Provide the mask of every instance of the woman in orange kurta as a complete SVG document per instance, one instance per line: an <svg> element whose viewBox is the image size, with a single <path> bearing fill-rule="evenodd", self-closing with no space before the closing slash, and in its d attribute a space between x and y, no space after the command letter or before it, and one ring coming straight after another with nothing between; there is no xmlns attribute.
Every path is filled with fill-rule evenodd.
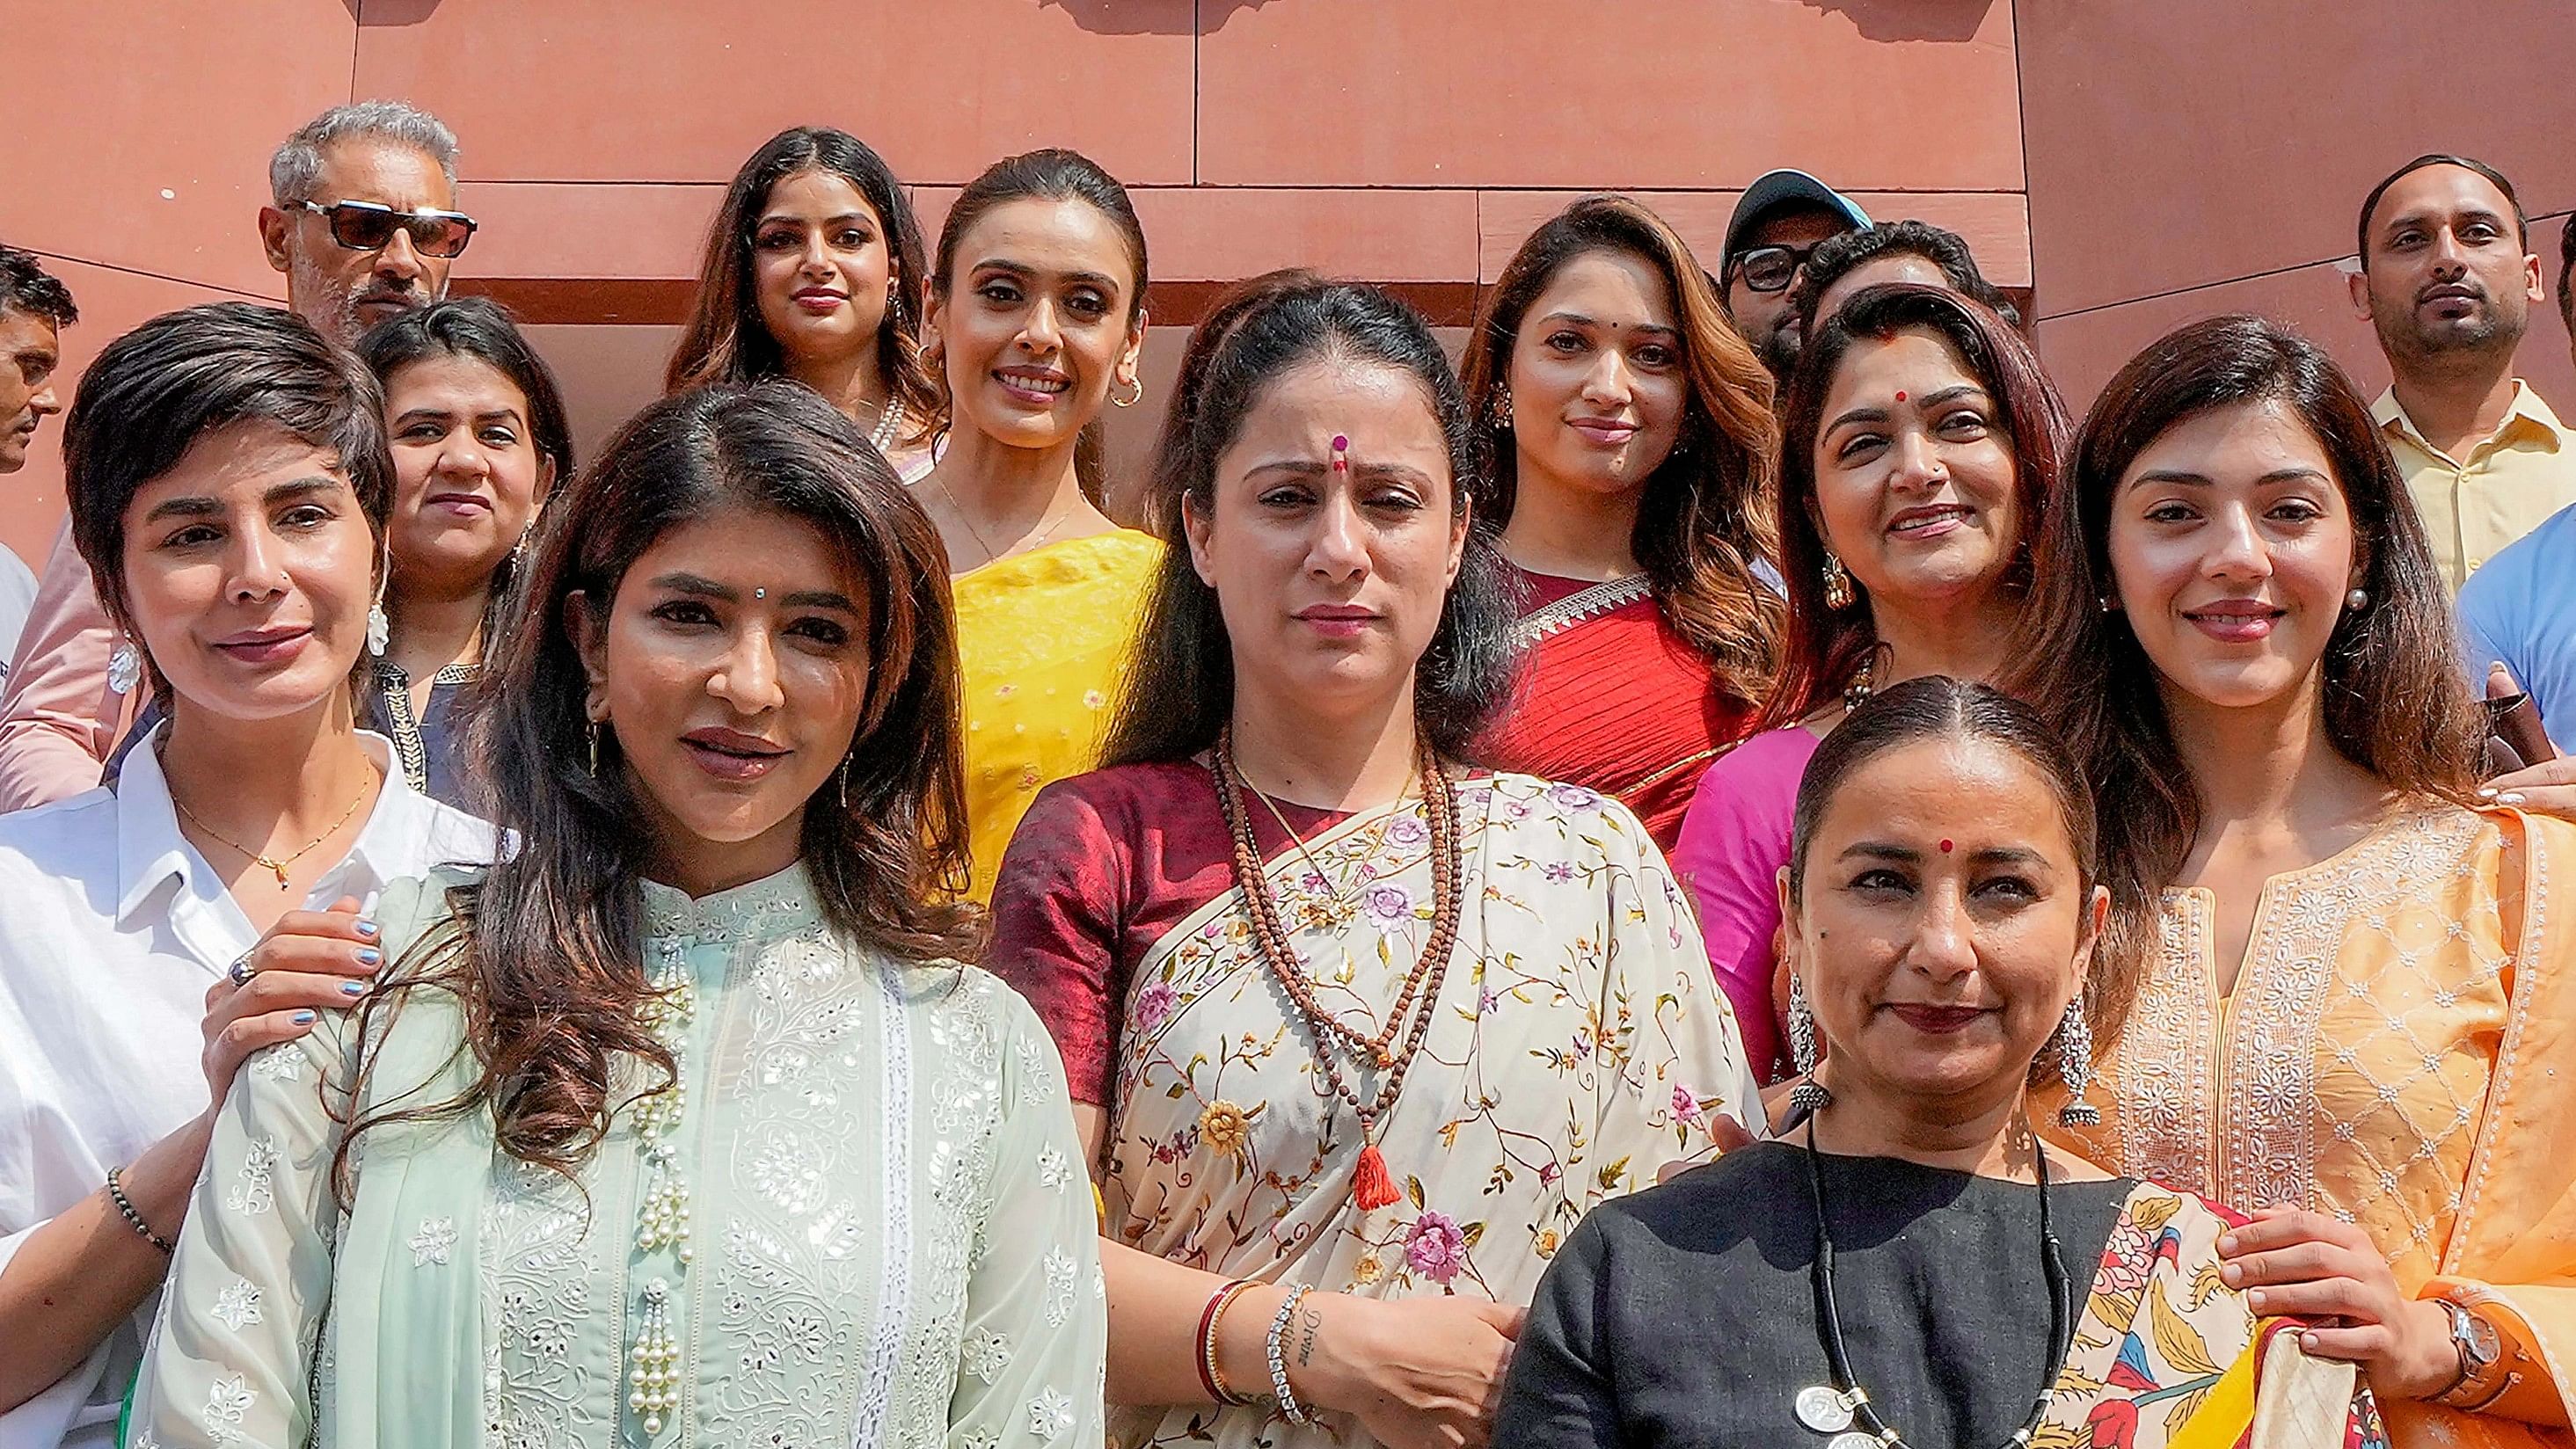
<svg viewBox="0 0 2576 1449"><path fill-rule="evenodd" d="M2458 687L2447 612L2420 523L2352 385L2314 345L2272 324L2240 316L2190 325L2147 349L2106 388L2079 440L2072 490L2041 546L2042 625L2023 688L2055 712L2100 790L2114 922L2107 949L2144 960L2133 1001L2094 1001L2094 1019L2113 1026L2072 1140L2102 1165L2254 1211L2257 1221L2222 1241L2228 1285L2248 1289L2258 1312L2309 1317L2305 1347L2363 1365L2398 1445L2568 1446L2576 1348L2576 1156L2556 1139L2576 1114L2576 1071L2562 1067L2576 1030L2576 825L2476 804L2480 712Z"/></svg>

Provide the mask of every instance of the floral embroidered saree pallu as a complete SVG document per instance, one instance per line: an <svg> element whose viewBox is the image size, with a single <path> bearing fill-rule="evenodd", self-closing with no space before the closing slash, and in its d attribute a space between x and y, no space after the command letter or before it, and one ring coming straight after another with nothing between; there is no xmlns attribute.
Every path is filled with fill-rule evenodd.
<svg viewBox="0 0 2576 1449"><path fill-rule="evenodd" d="M1364 1211L1353 1199L1361 1126L1322 1078L1308 1026L1263 962L1238 890L1225 890L1165 934L1140 961L1127 988L1105 1189L1106 1231L1139 1249L1224 1275L1386 1298L1452 1293L1526 1304L1549 1257L1593 1203L1652 1184L1664 1164L1713 1156L1716 1115L1752 1122L1759 1107L1727 1004L1714 987L1685 901L1633 814L1589 789L1502 774L1459 782L1462 922L1428 1034L1376 1136L1398 1194L1393 1205ZM1433 928L1431 833L1419 800L1349 818L1265 863L1280 919L1320 1006L1366 1037L1376 1034ZM1112 1442L1291 1446L1354 1442L1346 1421L1295 1429L1262 1408L1196 1408L1112 1410ZM1360 1071L1354 1085L1373 1095L1381 1072Z"/></svg>

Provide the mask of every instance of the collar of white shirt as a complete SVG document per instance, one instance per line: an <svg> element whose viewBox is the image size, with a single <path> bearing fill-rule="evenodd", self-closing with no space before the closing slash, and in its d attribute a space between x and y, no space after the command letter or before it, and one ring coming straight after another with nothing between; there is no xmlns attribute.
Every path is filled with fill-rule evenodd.
<svg viewBox="0 0 2576 1449"><path fill-rule="evenodd" d="M384 775L377 802L347 856L320 881L314 897L351 895L366 900L393 880L420 874L442 863L488 863L488 827L413 790L394 761L391 742L376 733L360 731L357 738ZM184 838L159 757L157 736L129 752L116 788L118 845L117 922L122 927L174 880L183 893L212 896L226 891L203 856ZM483 849L479 859L467 851L479 826ZM439 858L442 851L455 851L455 862Z"/></svg>

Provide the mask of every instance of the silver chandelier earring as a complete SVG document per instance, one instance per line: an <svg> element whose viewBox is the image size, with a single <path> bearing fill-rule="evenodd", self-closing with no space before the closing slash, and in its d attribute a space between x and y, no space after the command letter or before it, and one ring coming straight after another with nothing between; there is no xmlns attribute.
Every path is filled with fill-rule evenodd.
<svg viewBox="0 0 2576 1449"><path fill-rule="evenodd" d="M2093 1037L2080 993L2068 1006L2054 1040L2058 1069L2068 1097L2057 1113L2061 1127L2095 1127L2101 1123L2101 1111L2085 1099L2093 1073Z"/></svg>
<svg viewBox="0 0 2576 1449"><path fill-rule="evenodd" d="M1800 976L1792 971L1787 1012L1787 1026L1793 1066L1802 1079L1792 1090L1790 1101L1794 1109L1810 1114L1832 1103L1832 1094L1815 1076L1820 1058L1815 1022Z"/></svg>
<svg viewBox="0 0 2576 1449"><path fill-rule="evenodd" d="M119 696L131 694L140 683L143 670L142 653L130 640L120 636L109 657L107 668L106 683L110 691Z"/></svg>

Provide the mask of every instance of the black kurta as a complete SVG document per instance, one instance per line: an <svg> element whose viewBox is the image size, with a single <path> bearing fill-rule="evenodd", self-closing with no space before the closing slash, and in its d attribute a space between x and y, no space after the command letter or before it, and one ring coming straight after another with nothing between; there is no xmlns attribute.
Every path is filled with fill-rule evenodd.
<svg viewBox="0 0 2576 1449"><path fill-rule="evenodd" d="M1772 1141L1737 1151L1663 1186L1594 1208L1547 1269L1514 1356L1493 1444L1518 1449L1600 1446L1609 1449L1822 1449L1829 1437L1801 1425L1792 1403L1800 1388L1831 1383L1811 1283L1815 1222L1802 1145ZM2063 1346L2051 1343L2036 1188L1889 1159L1824 1156L1822 1166L1836 1250L1836 1300L1851 1368L1883 1418L1916 1449L1996 1449L2023 1422ZM2068 1271L2070 1332L2133 1182L2062 1183L2049 1190L2052 1218Z"/></svg>

